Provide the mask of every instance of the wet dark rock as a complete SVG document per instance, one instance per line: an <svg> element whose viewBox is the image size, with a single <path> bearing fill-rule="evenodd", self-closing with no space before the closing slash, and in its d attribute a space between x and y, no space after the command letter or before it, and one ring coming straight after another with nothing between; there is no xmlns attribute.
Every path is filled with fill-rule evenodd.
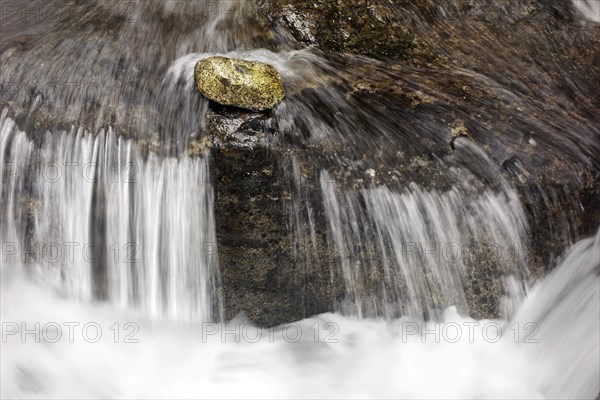
<svg viewBox="0 0 600 400"><path fill-rule="evenodd" d="M248 113L227 109L209 112L208 129L212 139L211 149L214 166L216 195L215 206L219 258L225 301L226 318L230 319L243 311L250 321L259 326L272 326L301 319L319 312L332 311L333 295L329 274L324 274L318 265L305 265L300 258L303 253L294 251L293 236L286 211L287 204L291 202L290 188L285 181L283 171L284 158L282 151L271 145L277 138L268 128L268 115L260 113ZM324 233L318 235L324 243Z"/></svg>
<svg viewBox="0 0 600 400"><path fill-rule="evenodd" d="M448 175L446 166L435 159L413 158L404 165L396 165L397 171L402 180L389 179L391 163L373 168L359 162L341 166L327 155L327 149L293 145L283 140L269 113L251 113L223 107L215 107L208 114L209 144L197 144L204 148L211 148L214 164L216 197L215 201L217 237L227 320L245 312L251 322L261 326L274 326L338 308L347 291L341 276L340 259L328 231L327 218L324 213L319 178L322 169L328 170L339 190L350 193L384 183L392 187L402 187L405 181L427 182L434 188L448 188L448 182L455 179L457 183L471 172L464 169L454 178ZM472 316L479 318L497 317L500 312L499 299L502 294L500 276L504 273L505 261L495 258L490 247L476 242L474 249L475 257L466 264L468 271L465 281L467 303ZM380 299L384 292L402 294L405 283L401 279L392 287L384 287L384 261L393 266L393 260L383 260L373 242L355 243L356 248L368 261L368 274L363 274L357 288L362 295ZM297 212L302 214L308 207L313 210L316 233L314 242L304 242L309 235L292 229L306 229L292 220ZM291 155L296 159L297 179L303 179L302 186L290 181L294 167L290 162ZM397 298L397 308L400 313L408 299ZM432 288L431 304L437 304L436 292ZM364 204L358 203L356 212L365 213Z"/></svg>
<svg viewBox="0 0 600 400"><path fill-rule="evenodd" d="M310 0L291 1L287 0L267 1L260 9L279 30L289 30L298 41L306 45L315 45L327 51L336 52L352 52L382 59L391 58L408 58L418 55L426 62L433 56L425 44L419 40L419 35L412 31L409 24L404 23L398 17L399 11L397 3L388 1L342 0L333 1L321 0L314 1Z"/></svg>
<svg viewBox="0 0 600 400"><path fill-rule="evenodd" d="M349 56L338 63L345 71L349 107L355 111L337 119L334 110L330 112L332 123L341 131L352 131L352 126L373 136L352 137L354 151L345 151L343 134L337 137L333 158L349 160L346 165L358 164L357 175L346 171L337 173L336 180L360 186L359 175L370 168L378 172L372 182L398 187L411 180L440 191L458 182L445 171L437 172L436 160L458 159L452 155L455 137L467 137L487 151L494 163L500 166L508 160L520 159L522 171L492 171L492 176L500 173L518 188L531 225L532 267L539 276L570 243L595 231L600 223L600 204L591 200L598 191L599 152L598 83L589 77L600 75L600 27L583 22L569 1L531 0L459 0L454 2L409 0L329 2L275 0L265 9L275 28L292 33L298 42L317 47L334 60L338 52L366 55L385 62L380 63ZM361 118L379 114L386 117L369 127ZM461 163L475 174L490 175L467 160ZM478 181L469 174L463 175L472 182ZM353 16L357 9L363 11L358 18ZM395 149L390 143L403 145ZM451 144L445 150L442 143Z"/></svg>

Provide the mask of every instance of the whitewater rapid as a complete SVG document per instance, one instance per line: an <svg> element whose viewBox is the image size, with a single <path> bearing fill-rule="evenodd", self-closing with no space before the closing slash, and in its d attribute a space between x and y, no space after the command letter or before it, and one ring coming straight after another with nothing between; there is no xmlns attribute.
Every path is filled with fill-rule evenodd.
<svg viewBox="0 0 600 400"><path fill-rule="evenodd" d="M441 321L436 323L403 318L387 322L382 319L360 319L333 314L323 314L278 328L259 330L248 325L242 315L227 324L181 324L151 321L138 314L116 311L107 304L83 304L60 296L50 288L32 284L4 270L2 278L2 322L1 393L3 398L87 398L96 397L127 398L336 397L417 398L594 398L600 389L598 377L600 370L600 231L595 237L580 241L568 251L554 272L534 287L511 321L475 320L459 315L453 306L446 310Z"/></svg>

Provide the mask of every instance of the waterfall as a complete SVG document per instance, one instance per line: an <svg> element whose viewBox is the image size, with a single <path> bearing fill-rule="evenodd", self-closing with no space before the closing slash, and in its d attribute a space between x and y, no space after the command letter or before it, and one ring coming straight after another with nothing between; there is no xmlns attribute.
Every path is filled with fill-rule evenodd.
<svg viewBox="0 0 600 400"><path fill-rule="evenodd" d="M0 2L0 319L1 325L0 398L55 398L597 398L600 390L600 210L598 206L600 155L598 77L600 1L377 0L361 1L229 0L61 0ZM281 76L286 96L274 109L256 112L216 104L199 93L194 72L197 61L216 55L270 64Z"/></svg>
<svg viewBox="0 0 600 400"><path fill-rule="evenodd" d="M345 297L336 307L342 313L364 317L384 316L389 319L405 316L437 319L448 306L455 306L462 314L474 316L481 315L482 297L475 301L470 299L476 291L492 301L499 300L498 306L485 308L485 313L509 318L526 293L532 279L528 264L528 225L524 208L516 191L503 176L498 165L476 144L466 138L457 138L453 143L455 153L441 165L446 169L459 168L461 178L447 190L425 189L414 182L395 188L385 185L371 185L359 190L344 190L326 170L321 173L320 184L328 226L330 244L338 256L338 266L344 279ZM486 183L484 190L478 189L478 180ZM468 173L477 177L471 180L467 179Z"/></svg>
<svg viewBox="0 0 600 400"><path fill-rule="evenodd" d="M520 285L526 284L528 275L526 264L526 224L523 211L514 191L495 193L489 190L472 199L457 188L444 193L424 190L414 183L401 192L396 192L385 186L362 190L358 193L337 193L334 182L325 171L320 178L332 242L339 256L339 261L346 287L347 297L339 306L341 311L362 316L384 315L389 318L407 315L418 317L433 317L452 304L462 312L469 313L465 292L469 271L467 264L482 269L490 262L502 265L504 270L497 283L505 289L508 278L513 276ZM501 314L511 313L506 308Z"/></svg>
<svg viewBox="0 0 600 400"><path fill-rule="evenodd" d="M209 179L208 154L201 158L160 159L153 153L144 158L133 142L116 137L111 129L95 136L81 130L74 132L46 133L39 147L22 132L17 129L5 110L0 121L3 176L1 191L3 196L2 223L3 264L22 264L34 278L82 300L107 300L121 307L138 309L151 316L182 320L212 321L221 319L221 305L218 290L218 266L213 209L213 190Z"/></svg>

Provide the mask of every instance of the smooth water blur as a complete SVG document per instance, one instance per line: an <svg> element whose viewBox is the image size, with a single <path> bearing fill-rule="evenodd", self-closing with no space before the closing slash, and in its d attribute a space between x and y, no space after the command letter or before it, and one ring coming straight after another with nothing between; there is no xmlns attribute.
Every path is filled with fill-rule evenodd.
<svg viewBox="0 0 600 400"><path fill-rule="evenodd" d="M423 318L436 316L439 311L453 305L466 314L470 314L465 292L468 285L469 265L484 268L482 264L492 262L502 265L497 284L503 288L502 293L509 293L507 285L509 281L518 282L519 288L515 294L523 293L528 287L529 270L525 262L527 258L527 224L522 206L515 191L509 188L498 193L489 190L474 197L456 188L444 193L425 191L413 183L401 193L395 192L384 186L355 193L338 193L331 178L326 173L320 178L333 245L339 256L340 264L346 287L345 297L337 307L342 313L373 317L383 315L389 318L405 315ZM511 299L507 298L500 315L509 316ZM371 283L376 289L366 290L369 279L376 281ZM492 254L483 260L486 246ZM359 206L365 202L365 209Z"/></svg>
<svg viewBox="0 0 600 400"><path fill-rule="evenodd" d="M36 320L43 326L48 323L80 322L74 329L73 344L68 341L67 327L63 326L63 337L54 344L55 332L49 329L37 344L33 333L27 334L23 343L20 332L4 337L1 362L2 396L35 398L50 397L86 398L93 397L137 398L325 397L424 398L574 398L594 398L600 389L598 377L600 366L599 232L597 236L577 243L552 274L535 286L512 321L478 321L458 315L455 308L447 309L440 324L405 318L386 322L381 319L360 319L332 314L323 314L283 328L260 331L246 326L242 317L223 325L176 325L166 322L153 322L131 313L116 312L106 305L86 305L59 297L54 293L16 278L2 275L2 326L11 321L25 322L30 330ZM83 325L94 321L103 331L97 343L86 343L81 330ZM115 344L114 322L119 322L120 336ZM134 322L140 330L124 329L126 322ZM125 334L131 334L138 343L125 343ZM96 338L95 329L89 329L87 339ZM243 327L236 336L235 323Z"/></svg>
<svg viewBox="0 0 600 400"><path fill-rule="evenodd" d="M577 9L581 12L583 16L591 21L595 22L600 23L600 2L593 0L573 0L573 3Z"/></svg>
<svg viewBox="0 0 600 400"><path fill-rule="evenodd" d="M569 171L558 171L559 179L584 181L587 170L597 168L599 144L594 84L591 65L567 63L574 40L584 41L600 19L598 3L591 0L572 0L579 17L566 24L568 13L541 22L532 17L487 24L476 8L465 11L455 2L428 2L433 8L406 7L404 18L436 54L457 62L414 65L406 61L376 60L353 54L326 54L256 22L257 1L204 1L76 2L56 0L53 18L24 25L21 13L2 15L0 29L0 104L10 107L0 115L0 205L2 353L0 371L2 397L120 397L124 398L263 397L595 398L599 391L599 236L576 243L552 274L535 286L528 262L531 234L549 213L531 209L533 224L526 219L525 202L539 196L544 207L560 217L551 227L564 244L572 240L574 201L556 202L567 188L531 179L532 172L553 173L555 154L561 154ZM287 96L267 117L277 133L271 140L286 151L284 176L294 197L284 205L298 261L319 269L316 219L321 206L334 265L344 281L343 295L336 297L335 314L322 314L282 328L262 331L247 325L243 316L224 325L204 325L223 319L209 155L188 156L189 144L205 136L208 102L194 89L193 68L197 60L217 54L271 63L282 74ZM472 297L485 279L492 281L491 304L500 296L500 321L472 320ZM490 272L487 258L479 264L453 252L467 243L501 249ZM434 173L415 180L414 172L436 165L445 181L427 188ZM462 328L462 338L435 340L436 327ZM100 328L103 335L96 344L80 332L85 323L94 323L88 335ZM314 182L302 174L302 162L318 166ZM520 192L506 180L510 172L526 188ZM490 327L503 329L503 339L490 341ZM244 339L235 343L235 323L242 323ZM530 39L536 42L520 53L515 46ZM297 341L281 335L299 330L303 333ZM50 326L38 340L34 325ZM302 143L302 152L295 153L290 143ZM73 343L65 323L75 327ZM560 27L537 26L554 20ZM431 244L451 247L431 251Z"/></svg>
<svg viewBox="0 0 600 400"><path fill-rule="evenodd" d="M3 173L0 191L4 197L0 211L3 269L8 269L10 263L20 265L20 270L70 296L83 300L106 300L123 308L140 309L150 316L181 320L215 321L222 319L213 207L213 189L208 177L208 155L202 158L161 159L152 153L144 159L132 142L116 137L111 130L94 136L86 132L70 132L48 133L39 148L7 118L5 110L0 119L0 135Z"/></svg>
<svg viewBox="0 0 600 400"><path fill-rule="evenodd" d="M62 126L82 126L94 133L110 125L117 134L147 140L161 139L166 146L165 152L176 155L186 150L191 134L202 136L200 116L208 103L200 96L181 96L181 87L161 83L163 76L173 60L193 52L228 52L252 47L252 36L260 29L249 23L254 9L244 0L207 1L201 0L132 1L128 2L106 0L79 2L55 0L46 4L42 2L14 1L3 6L0 28L0 58L2 65L0 72L0 101L25 109L30 114L42 108L45 112L56 116ZM14 42L24 41L32 44L25 53L13 47Z"/></svg>
<svg viewBox="0 0 600 400"><path fill-rule="evenodd" d="M600 325L600 229L594 238L582 240L566 252L557 269L534 288L511 322L522 324L526 321L536 321L540 327L540 346L521 347L536 365L535 379L544 389L549 398L596 398L600 390Z"/></svg>

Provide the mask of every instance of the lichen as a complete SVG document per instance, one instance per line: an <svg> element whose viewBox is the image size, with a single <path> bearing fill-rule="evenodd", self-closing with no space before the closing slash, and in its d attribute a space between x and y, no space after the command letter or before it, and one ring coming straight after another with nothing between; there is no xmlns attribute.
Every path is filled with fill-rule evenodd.
<svg viewBox="0 0 600 400"><path fill-rule="evenodd" d="M209 99L220 104L239 107L255 111L261 111L273 108L283 99L285 93L281 77L273 67L264 63L216 56L203 59L196 64L195 71L195 79L198 90Z"/></svg>

